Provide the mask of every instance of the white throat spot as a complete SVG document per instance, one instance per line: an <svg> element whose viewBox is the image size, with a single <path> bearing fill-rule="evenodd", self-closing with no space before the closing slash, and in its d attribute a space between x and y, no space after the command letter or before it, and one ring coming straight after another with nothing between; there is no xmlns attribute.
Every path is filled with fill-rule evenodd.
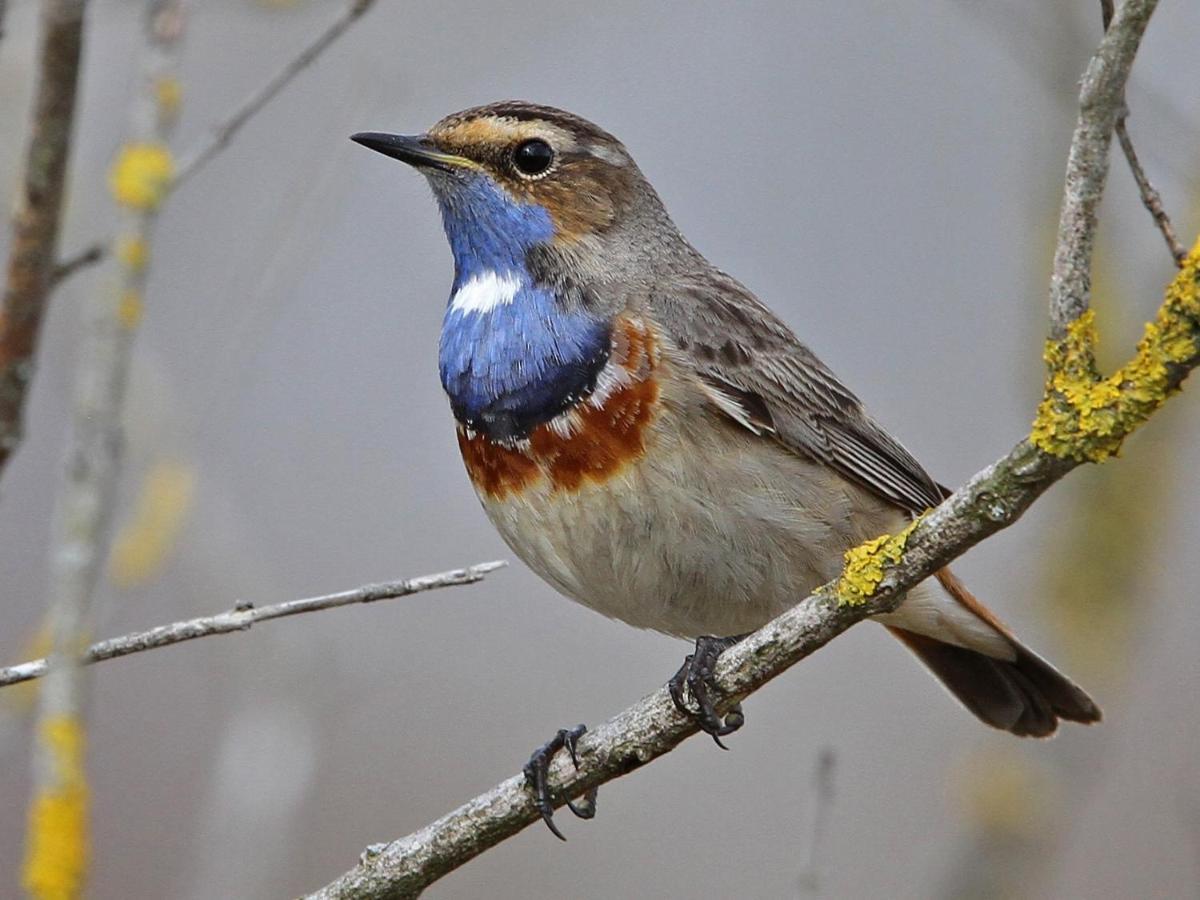
<svg viewBox="0 0 1200 900"><path fill-rule="evenodd" d="M451 301L451 309L463 313L487 313L499 306L510 304L514 299L521 286L521 278L514 273L498 274L494 270L470 277L455 293Z"/></svg>

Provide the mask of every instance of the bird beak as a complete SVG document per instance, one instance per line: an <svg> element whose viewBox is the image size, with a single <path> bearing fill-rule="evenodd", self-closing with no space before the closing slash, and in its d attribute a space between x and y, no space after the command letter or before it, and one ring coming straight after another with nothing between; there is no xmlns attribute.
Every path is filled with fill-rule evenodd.
<svg viewBox="0 0 1200 900"><path fill-rule="evenodd" d="M362 132L351 136L351 140L370 149L418 168L432 168L450 172L464 168L472 168L476 165L469 159L437 150L426 135L408 136L369 132Z"/></svg>

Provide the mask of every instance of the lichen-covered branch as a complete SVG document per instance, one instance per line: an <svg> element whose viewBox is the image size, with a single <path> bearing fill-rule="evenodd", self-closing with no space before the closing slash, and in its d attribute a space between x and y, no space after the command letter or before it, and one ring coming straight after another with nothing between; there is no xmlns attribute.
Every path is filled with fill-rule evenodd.
<svg viewBox="0 0 1200 900"><path fill-rule="evenodd" d="M80 58L82 49L85 0L42 0L41 42L38 53L38 78L24 173L12 220L12 235L0 319L0 473L21 440L26 398L45 306L54 280L65 182L75 111ZM4 4L0 1L0 28Z"/></svg>
<svg viewBox="0 0 1200 900"><path fill-rule="evenodd" d="M903 534L870 542L847 553L846 573L721 655L715 677L727 704L745 698L860 620L895 608L908 590L987 537L1015 522L1046 489L1082 462L1080 454L1052 455L1023 440L1001 459L977 475ZM531 794L517 775L408 837L367 850L359 864L328 886L310 895L309 900L375 900L414 897L432 882L541 818ZM582 737L578 747L579 769L561 755L550 769L559 804L631 771L667 753L698 730L692 719L679 713L664 688ZM1164 307L1200 305L1200 243L1168 291ZM1195 350L1188 362L1180 365L1179 379L1200 361L1200 319L1191 319L1190 339ZM1131 417L1117 420L1115 431L1135 428L1145 419Z"/></svg>
<svg viewBox="0 0 1200 900"><path fill-rule="evenodd" d="M76 379L70 450L56 507L51 566L48 624L52 640L48 671L41 690L34 753L34 790L30 807L23 884L37 898L72 898L82 895L88 854L87 787L84 766L84 690L81 655L90 640L91 604L101 563L106 554L121 458L122 434L121 422L133 335L139 318L144 267L122 263L116 297L101 295L85 306L87 321ZM132 147L161 148L176 115L164 91L182 31L183 0L146 0L143 92L134 102L131 130L133 141L122 150L122 162ZM146 242L156 203L133 204L123 194L122 163L118 163L112 188L127 220L125 232ZM134 173L148 192L157 182L153 171L145 168Z"/></svg>
<svg viewBox="0 0 1200 900"><path fill-rule="evenodd" d="M1200 358L1200 243L1185 262L1132 360L1110 379L1101 379L1094 364L1088 310L1096 209L1104 186L1112 132L1122 106L1123 90L1141 37L1155 5L1154 0L1127 0L1116 14L1083 82L1080 117L1070 151L1051 291L1050 374L1046 397L1031 439L1023 441L900 534L875 539L847 553L844 574L721 655L714 672L726 705L741 700L863 618L895 609L908 590L988 536L1015 522L1044 491L1084 461L1104 459L1172 393ZM359 900L414 897L438 879L541 817L522 776L515 776L406 838L369 848L354 868L310 896L308 900ZM697 730L692 718L680 714L663 688L580 739L577 768L561 753L550 770L559 805L664 755Z"/></svg>
<svg viewBox="0 0 1200 900"><path fill-rule="evenodd" d="M90 664L176 644L204 637L245 631L260 622L346 606L392 599L441 588L473 584L482 580L488 574L506 565L503 561L492 561L444 572L395 581L370 584L355 589L257 607L251 604L242 604L222 613L180 621L94 643L82 655L82 664ZM42 677L47 672L48 662L45 658L0 668L0 688Z"/></svg>

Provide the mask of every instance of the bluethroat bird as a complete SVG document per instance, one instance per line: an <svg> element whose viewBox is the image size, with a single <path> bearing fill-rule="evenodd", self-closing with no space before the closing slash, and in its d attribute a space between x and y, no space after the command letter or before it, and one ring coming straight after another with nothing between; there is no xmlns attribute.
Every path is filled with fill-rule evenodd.
<svg viewBox="0 0 1200 900"><path fill-rule="evenodd" d="M422 136L358 133L353 141L414 166L427 178L439 206L456 267L440 340L439 365L467 471L487 515L515 554L564 595L612 618L695 641L694 651L669 683L676 704L716 739L736 729L744 719L736 707L722 717L715 708L710 673L719 652L839 575L847 549L886 532L895 532L949 495L906 450L869 417L856 397L750 290L714 266L686 240L621 142L579 115L544 106L510 100L449 115ZM1084 692L1026 646L947 569L910 592L898 610L877 617L980 721L1019 736L1050 736L1060 720L1095 723L1102 713ZM545 770L555 751L574 751L582 727L562 731L534 755L525 771L546 821L557 835ZM586 816L594 809L591 797L571 808Z"/></svg>

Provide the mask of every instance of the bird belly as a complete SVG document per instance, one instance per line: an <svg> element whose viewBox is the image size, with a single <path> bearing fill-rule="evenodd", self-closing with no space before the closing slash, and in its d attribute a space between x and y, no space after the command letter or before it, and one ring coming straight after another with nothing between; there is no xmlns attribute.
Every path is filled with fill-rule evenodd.
<svg viewBox="0 0 1200 900"><path fill-rule="evenodd" d="M526 564L565 595L604 614L637 626L683 637L741 634L755 629L839 573L845 549L901 525L902 515L824 467L813 464L709 411L695 387L671 376L669 360L663 359L651 377L630 383L631 392L614 391L586 427L533 435L523 447L502 448L460 430L460 447L485 511L506 542Z"/></svg>

